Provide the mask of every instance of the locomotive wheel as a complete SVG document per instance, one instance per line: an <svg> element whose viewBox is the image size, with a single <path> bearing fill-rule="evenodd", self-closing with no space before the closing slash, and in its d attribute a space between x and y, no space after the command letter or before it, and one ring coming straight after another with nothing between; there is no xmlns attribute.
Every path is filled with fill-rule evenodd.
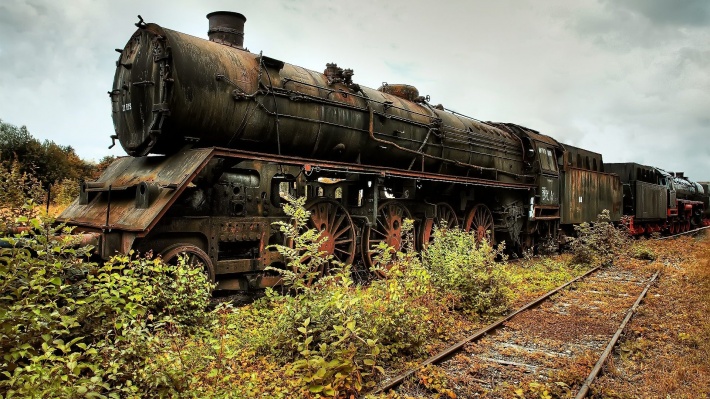
<svg viewBox="0 0 710 399"><path fill-rule="evenodd" d="M166 264L177 265L181 256L185 259L185 264L192 267L198 268L202 268L209 281L214 284L215 280L215 274L214 267L210 258L207 253L197 246L190 244L174 244L165 249L161 254L162 259Z"/></svg>
<svg viewBox="0 0 710 399"><path fill-rule="evenodd" d="M445 222L446 228L453 228L458 226L459 222L454 209L447 203L440 202L436 204L436 214L433 220L426 220L422 228L420 242L420 246L422 249L426 248L432 239L433 227L436 226L440 228Z"/></svg>
<svg viewBox="0 0 710 399"><path fill-rule="evenodd" d="M310 213L310 217L307 223L307 228L321 231L321 239L324 239L318 250L328 256L332 256L339 261L348 264L352 264L356 249L356 237L353 222L350 215L344 207L336 201L322 197L306 204L306 208ZM304 282L308 287L321 276L327 273L328 262L321 262L316 270L309 271L314 273ZM293 247L293 241L289 238L284 245ZM308 262L309 257L302 257L301 263ZM298 268L294 267L292 272L299 272Z"/></svg>
<svg viewBox="0 0 710 399"><path fill-rule="evenodd" d="M475 234L476 243L480 244L483 240L487 238L487 233L490 232L490 236L489 240L491 244L495 244L494 231L494 220L491 212L488 207L482 204L477 204L467 213L463 227L464 230L468 232L474 232Z"/></svg>
<svg viewBox="0 0 710 399"><path fill-rule="evenodd" d="M405 206L396 201L388 201L378 207L378 214L375 226L365 227L362 240L362 252L364 260L368 269L372 268L375 263L375 255L372 251L376 249L380 243L384 242L388 246L392 248L393 252L401 251L402 247L402 225L405 219L411 219L411 214ZM380 270L376 273L381 277L386 277L386 270ZM389 265L385 265L383 269L389 269Z"/></svg>
<svg viewBox="0 0 710 399"><path fill-rule="evenodd" d="M330 199L317 199L306 207L311 214L308 227L321 231L321 237L326 239L322 244L319 249L329 255L334 256L337 260L346 264L352 264L355 255L356 247L356 237L354 224L350 215L346 209L338 202Z"/></svg>

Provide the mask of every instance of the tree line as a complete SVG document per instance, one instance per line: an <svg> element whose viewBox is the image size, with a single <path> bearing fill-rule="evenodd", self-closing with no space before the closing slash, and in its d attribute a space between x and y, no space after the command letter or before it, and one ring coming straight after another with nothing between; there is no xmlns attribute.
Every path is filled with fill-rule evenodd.
<svg viewBox="0 0 710 399"><path fill-rule="evenodd" d="M51 140L41 141L31 135L26 126L15 126L0 119L0 207L14 207L20 205L16 203L28 197L40 204L46 204L48 197L52 205L67 206L78 194L80 180L95 180L115 158L115 156L104 156L98 163L82 159L71 146L58 144Z"/></svg>

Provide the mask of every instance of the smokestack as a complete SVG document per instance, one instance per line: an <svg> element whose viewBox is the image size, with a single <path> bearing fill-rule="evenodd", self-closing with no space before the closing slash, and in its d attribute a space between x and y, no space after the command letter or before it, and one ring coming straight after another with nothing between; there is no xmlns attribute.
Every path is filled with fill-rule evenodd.
<svg viewBox="0 0 710 399"><path fill-rule="evenodd" d="M206 16L209 21L208 39L211 41L239 49L243 49L244 31L244 26L246 19L242 14L234 12L224 11L217 11L208 14Z"/></svg>

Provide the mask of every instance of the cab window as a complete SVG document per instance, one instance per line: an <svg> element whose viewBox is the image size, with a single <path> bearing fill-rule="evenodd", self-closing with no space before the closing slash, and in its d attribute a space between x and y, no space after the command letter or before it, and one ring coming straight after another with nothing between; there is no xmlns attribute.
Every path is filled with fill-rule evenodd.
<svg viewBox="0 0 710 399"><path fill-rule="evenodd" d="M557 170L556 158L552 149L544 147L538 147L539 156L542 170L544 170L556 172Z"/></svg>

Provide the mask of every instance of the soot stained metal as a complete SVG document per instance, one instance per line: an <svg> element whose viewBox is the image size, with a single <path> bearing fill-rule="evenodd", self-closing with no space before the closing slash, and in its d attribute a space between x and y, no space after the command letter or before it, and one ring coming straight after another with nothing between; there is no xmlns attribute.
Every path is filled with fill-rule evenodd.
<svg viewBox="0 0 710 399"><path fill-rule="evenodd" d="M443 173L472 173L466 169L475 169L480 174L497 175L500 180L519 181L523 178L520 140L512 134L475 120L431 107L412 85L384 85L377 91L352 82L353 71L328 64L324 74L246 51L242 46L244 17L238 13L218 12L207 15L210 22L210 41L167 29L155 24L141 24L121 53L112 91L113 117L119 142L129 155L170 154L185 146L198 147L216 146L285 155L309 156L313 158Z"/></svg>

